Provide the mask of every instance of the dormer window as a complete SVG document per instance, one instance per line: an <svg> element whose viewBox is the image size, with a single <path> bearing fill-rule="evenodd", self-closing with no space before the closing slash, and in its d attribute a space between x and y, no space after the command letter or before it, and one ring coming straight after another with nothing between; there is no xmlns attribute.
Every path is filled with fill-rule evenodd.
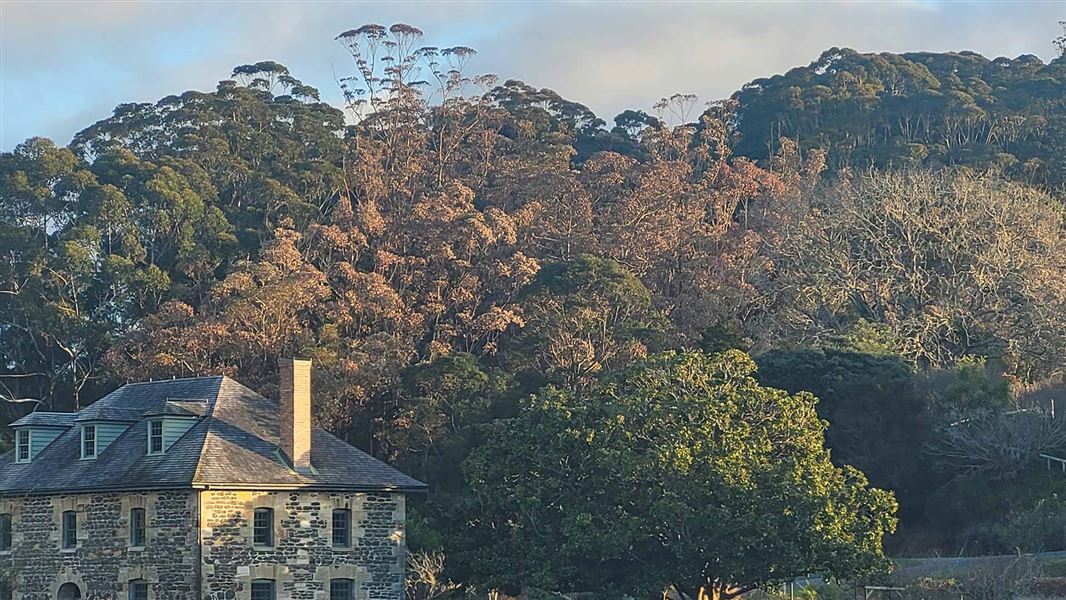
<svg viewBox="0 0 1066 600"><path fill-rule="evenodd" d="M16 462L24 463L30 461L30 430L19 430L16 435L17 437L17 447Z"/></svg>
<svg viewBox="0 0 1066 600"><path fill-rule="evenodd" d="M164 448L163 421L160 419L149 420L148 447L148 454L163 454Z"/></svg>
<svg viewBox="0 0 1066 600"><path fill-rule="evenodd" d="M82 459L95 459L97 455L96 435L97 431L95 425L84 425L81 429L82 436L81 437Z"/></svg>

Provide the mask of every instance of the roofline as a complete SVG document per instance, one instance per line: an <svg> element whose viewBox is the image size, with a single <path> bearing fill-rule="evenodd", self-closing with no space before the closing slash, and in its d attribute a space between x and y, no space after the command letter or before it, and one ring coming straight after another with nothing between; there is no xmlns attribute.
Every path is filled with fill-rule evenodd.
<svg viewBox="0 0 1066 600"><path fill-rule="evenodd" d="M175 484L170 486L164 485L124 486L102 486L79 488L53 489L20 489L0 490L0 496L5 498L27 496L40 496L85 494L99 492L131 492L154 491L165 491L191 489L188 484Z"/></svg>
<svg viewBox="0 0 1066 600"><path fill-rule="evenodd" d="M13 423L8 426L13 429L26 428L55 429L69 429L75 426L74 421L69 425L55 425L49 424L45 425L39 424L17 424Z"/></svg>
<svg viewBox="0 0 1066 600"><path fill-rule="evenodd" d="M199 380L222 379L228 378L227 376L218 374L214 375L194 376L168 379L151 379L147 381L134 381L128 382L115 389L120 389L127 386L169 382L178 381Z"/></svg>
<svg viewBox="0 0 1066 600"><path fill-rule="evenodd" d="M379 492L396 493L426 493L429 486L368 486L329 484L310 484L304 485L276 484L212 483L205 484L144 485L140 486L100 486L80 488L49 489L24 489L0 490L0 498L27 496L39 496L84 494L100 492L129 492L185 490L194 491L216 490L255 491L327 491L365 493Z"/></svg>
<svg viewBox="0 0 1066 600"><path fill-rule="evenodd" d="M377 486L313 483L305 484L266 484L244 483L195 483L191 486L195 489L208 490L287 491L337 491L360 492L418 492L423 493L428 491L428 486L424 484L420 486Z"/></svg>

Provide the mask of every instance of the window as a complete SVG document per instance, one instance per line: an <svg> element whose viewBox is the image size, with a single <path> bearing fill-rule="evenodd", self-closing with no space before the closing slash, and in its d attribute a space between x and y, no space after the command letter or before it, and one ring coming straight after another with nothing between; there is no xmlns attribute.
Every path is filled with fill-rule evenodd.
<svg viewBox="0 0 1066 600"><path fill-rule="evenodd" d="M251 600L275 600L275 580L260 579L251 581Z"/></svg>
<svg viewBox="0 0 1066 600"><path fill-rule="evenodd" d="M146 539L146 511L142 508L133 508L130 513L130 521L129 523L130 531L129 535L131 547L144 547Z"/></svg>
<svg viewBox="0 0 1066 600"><path fill-rule="evenodd" d="M330 600L354 600L354 581L350 579L332 579L330 582Z"/></svg>
<svg viewBox="0 0 1066 600"><path fill-rule="evenodd" d="M84 459L96 457L96 427L92 425L87 425L82 427L82 458Z"/></svg>
<svg viewBox="0 0 1066 600"><path fill-rule="evenodd" d="M336 548L346 548L351 546L351 511L347 509L334 509L332 513L332 546Z"/></svg>
<svg viewBox="0 0 1066 600"><path fill-rule="evenodd" d="M273 509L267 508L256 508L254 511L253 524L253 541L254 545L263 546L273 546Z"/></svg>
<svg viewBox="0 0 1066 600"><path fill-rule="evenodd" d="M17 433L17 462L28 462L30 459L30 430L19 430Z"/></svg>
<svg viewBox="0 0 1066 600"><path fill-rule="evenodd" d="M136 580L129 583L129 594L128 596L129 600L149 600L149 592L148 583L142 580Z"/></svg>
<svg viewBox="0 0 1066 600"><path fill-rule="evenodd" d="M10 514L0 514L0 551L10 551L12 546L12 518Z"/></svg>
<svg viewBox="0 0 1066 600"><path fill-rule="evenodd" d="M163 420L151 420L149 423L149 437L148 444L149 454L160 454L164 452L163 427Z"/></svg>
<svg viewBox="0 0 1066 600"><path fill-rule="evenodd" d="M13 591L8 582L0 581L0 600L13 600Z"/></svg>
<svg viewBox="0 0 1066 600"><path fill-rule="evenodd" d="M65 511L62 516L62 548L67 549L71 549L76 548L78 543L77 530L77 513L74 511Z"/></svg>

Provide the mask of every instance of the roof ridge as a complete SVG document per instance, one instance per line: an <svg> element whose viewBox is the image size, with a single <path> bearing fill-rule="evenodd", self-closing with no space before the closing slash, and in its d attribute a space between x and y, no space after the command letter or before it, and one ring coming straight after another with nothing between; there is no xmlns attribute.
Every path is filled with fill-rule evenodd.
<svg viewBox="0 0 1066 600"><path fill-rule="evenodd" d="M237 382L224 375L219 376L218 385L213 396L208 399L206 408L200 422L196 426L202 425L205 429L204 434L199 447L196 451L195 460L195 467L192 473L191 482L195 482L200 479L203 466L205 451L208 445L208 441L212 436L212 426L214 423L214 412L219 398L222 394L222 387L228 381Z"/></svg>
<svg viewBox="0 0 1066 600"><path fill-rule="evenodd" d="M128 382L116 389L120 389L123 387L164 383L180 381L219 379L231 379L224 375L210 375L208 376L194 376L178 378L153 380L145 381Z"/></svg>

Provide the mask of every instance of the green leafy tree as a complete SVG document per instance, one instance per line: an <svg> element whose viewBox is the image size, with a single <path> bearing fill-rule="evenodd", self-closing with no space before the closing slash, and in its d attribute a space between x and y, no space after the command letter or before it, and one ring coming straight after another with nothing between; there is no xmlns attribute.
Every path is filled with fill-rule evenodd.
<svg viewBox="0 0 1066 600"><path fill-rule="evenodd" d="M673 587L683 598L734 598L746 592L812 572L840 578L860 576L883 567L882 537L894 528L895 501L890 493L869 487L859 470L834 467L824 446L824 424L815 413L815 397L805 393L793 395L757 384L754 363L746 354L734 350L713 356L695 352L660 354L608 378L582 394L552 388L532 398L517 417L487 426L484 442L465 463L472 492L466 518L450 555L455 567L482 586L513 591L524 585L563 593L588 591L648 597Z"/></svg>
<svg viewBox="0 0 1066 600"><path fill-rule="evenodd" d="M402 374L399 394L401 405L383 436L388 444L389 454L396 456L407 472L433 486L436 493L453 494L461 490L463 484L460 466L476 436L476 427L499 418L513 416L518 406L512 378L507 372L485 366L471 353L457 353L437 358L429 363L412 366Z"/></svg>
<svg viewBox="0 0 1066 600"><path fill-rule="evenodd" d="M505 350L507 364L522 376L528 389L534 390L547 382L575 388L583 387L599 375L624 366L663 345L668 324L652 307L652 295L639 279L615 261L590 255L582 255L573 261L546 264L521 297L524 326Z"/></svg>
<svg viewBox="0 0 1066 600"><path fill-rule="evenodd" d="M846 348L773 350L758 357L758 379L762 384L795 393L808 392L819 398L818 415L827 422L826 441L836 465L853 465L867 475L872 484L895 492L904 510L922 510L931 481L923 450L935 430L922 380L912 366L898 356L857 351Z"/></svg>

